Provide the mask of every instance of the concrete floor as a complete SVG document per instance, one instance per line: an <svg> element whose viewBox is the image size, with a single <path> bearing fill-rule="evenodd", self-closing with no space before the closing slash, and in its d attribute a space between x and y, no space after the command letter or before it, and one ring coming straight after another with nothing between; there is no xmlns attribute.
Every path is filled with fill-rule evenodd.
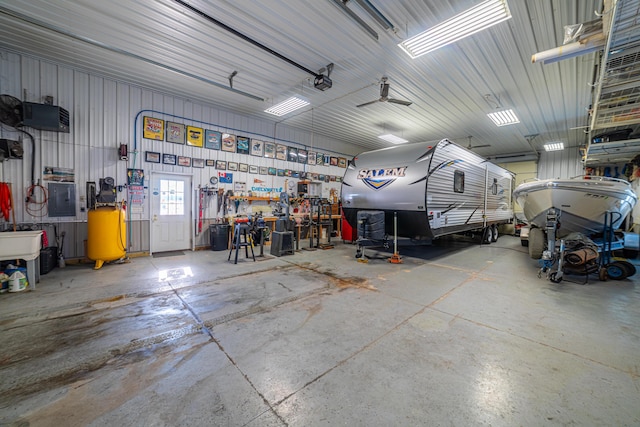
<svg viewBox="0 0 640 427"><path fill-rule="evenodd" d="M468 426L472 425L521 426L565 425L640 426L640 275L621 281L553 284L537 277L537 263L530 259L516 237L502 236L497 243L482 246L465 239L444 240L431 247L401 250L405 264L393 265L374 255L368 264L355 262L353 246L338 244L333 250L301 251L291 256L227 264L227 252L198 251L179 256L159 258L133 258L128 265L108 265L94 272L89 265L71 265L43 276L36 291L0 295L0 424L14 426L307 426L326 425L371 426Z"/></svg>

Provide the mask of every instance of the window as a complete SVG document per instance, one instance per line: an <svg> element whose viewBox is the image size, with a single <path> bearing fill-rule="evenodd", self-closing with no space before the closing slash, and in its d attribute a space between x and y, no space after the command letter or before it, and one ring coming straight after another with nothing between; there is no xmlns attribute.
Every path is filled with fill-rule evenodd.
<svg viewBox="0 0 640 427"><path fill-rule="evenodd" d="M495 177L493 180L492 188L491 186L492 195L497 195L498 193L498 181Z"/></svg>
<svg viewBox="0 0 640 427"><path fill-rule="evenodd" d="M167 215L184 215L184 182L179 180L166 180L162 179L160 182L160 215L164 216Z"/></svg>
<svg viewBox="0 0 640 427"><path fill-rule="evenodd" d="M464 191L464 172L457 169L454 173L454 192L461 193L465 192Z"/></svg>

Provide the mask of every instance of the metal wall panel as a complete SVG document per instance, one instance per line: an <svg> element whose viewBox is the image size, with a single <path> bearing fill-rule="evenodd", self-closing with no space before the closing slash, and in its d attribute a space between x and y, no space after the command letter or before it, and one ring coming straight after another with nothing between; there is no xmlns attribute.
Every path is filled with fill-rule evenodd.
<svg viewBox="0 0 640 427"><path fill-rule="evenodd" d="M541 153L538 165L538 179L561 178L569 178L585 174L578 147L570 147L560 151L546 152Z"/></svg>
<svg viewBox="0 0 640 427"><path fill-rule="evenodd" d="M118 185L125 185L127 168L143 168L148 178L151 171L173 172L193 176L194 187L208 185L210 177L218 172L209 166L203 169L145 163L144 151L152 151L187 156L192 158L215 159L286 169L313 171L327 175L343 176L344 168L305 165L158 141L142 139L142 117L148 115L199 127L219 130L269 141L277 140L285 145L311 148L312 143L315 150L348 158L361 150L352 145L282 124L275 126L271 122L242 115L73 69L57 64L0 50L0 88L2 93L9 93L21 99L25 88L28 101L43 102L45 96L54 96L54 104L67 109L71 116L71 130L68 134L28 129L35 139L35 180L46 186L46 182L42 181L44 167L49 166L74 169L76 189L76 215L72 217L52 218L27 213L24 203L18 202L16 208L17 222L38 227L43 224L54 224L67 235L63 254L67 258L80 258L84 256L84 243L87 233L87 211L80 209L86 206L85 183L109 176L114 177ZM12 182L17 201L23 200L31 184L30 162L33 154L28 140L24 138L25 160L11 160L3 163L0 170L2 181ZM126 212L130 229L130 252L149 251L149 202L144 202L141 212ZM254 178L259 177L269 186L283 187L286 177L265 176L234 172L236 180L245 180L249 189ZM21 139L21 134L2 126L0 130L0 138ZM117 149L120 143L129 145L129 161L120 161ZM208 246L208 234L204 231L194 239L197 246ZM339 183L331 182L322 185L325 198L332 188L340 189ZM217 217L216 206L205 209L205 221ZM118 200L127 199L126 190L118 193ZM141 112L143 110L154 110L162 113ZM0 223L0 228L9 225Z"/></svg>

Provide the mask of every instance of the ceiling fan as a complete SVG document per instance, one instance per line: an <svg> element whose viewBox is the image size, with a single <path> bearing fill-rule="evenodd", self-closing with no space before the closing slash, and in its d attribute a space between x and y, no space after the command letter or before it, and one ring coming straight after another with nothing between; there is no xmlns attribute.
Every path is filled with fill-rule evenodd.
<svg viewBox="0 0 640 427"><path fill-rule="evenodd" d="M472 136L468 136L468 144L466 148L470 150L477 148L482 148L489 147L492 145L488 144L476 145L472 145L471 142Z"/></svg>
<svg viewBox="0 0 640 427"><path fill-rule="evenodd" d="M380 98L376 100L357 105L357 107L361 107L376 103L377 102L388 102L402 105L406 106L410 106L413 102L409 101L391 98L388 97L389 89L389 83L387 83L388 77L382 77L380 85Z"/></svg>

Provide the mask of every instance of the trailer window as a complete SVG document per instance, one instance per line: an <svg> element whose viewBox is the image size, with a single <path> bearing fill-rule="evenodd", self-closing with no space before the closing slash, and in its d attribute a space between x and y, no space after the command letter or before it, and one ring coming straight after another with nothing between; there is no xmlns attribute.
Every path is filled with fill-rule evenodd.
<svg viewBox="0 0 640 427"><path fill-rule="evenodd" d="M492 195L497 195L498 193L498 181L495 177L493 180L492 188L491 186Z"/></svg>
<svg viewBox="0 0 640 427"><path fill-rule="evenodd" d="M465 192L464 191L464 172L457 169L454 173L454 192L461 193Z"/></svg>

